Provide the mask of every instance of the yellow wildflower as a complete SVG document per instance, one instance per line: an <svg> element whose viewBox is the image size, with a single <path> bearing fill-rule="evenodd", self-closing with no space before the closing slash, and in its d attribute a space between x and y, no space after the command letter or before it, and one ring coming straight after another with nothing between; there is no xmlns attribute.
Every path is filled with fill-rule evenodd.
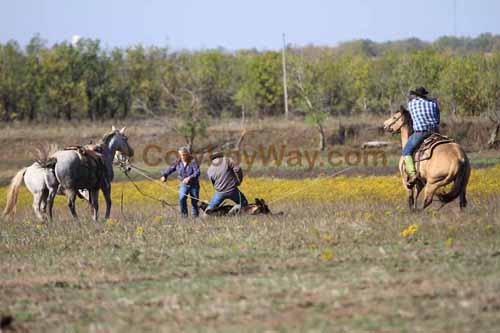
<svg viewBox="0 0 500 333"><path fill-rule="evenodd" d="M411 236L416 233L419 229L419 225L417 224L413 224L407 227L407 228L402 230L400 234L401 234L402 237L407 238Z"/></svg>
<svg viewBox="0 0 500 333"><path fill-rule="evenodd" d="M106 225L109 226L117 225L119 222L118 220L110 218L111 219L107 219L106 221Z"/></svg>
<svg viewBox="0 0 500 333"><path fill-rule="evenodd" d="M322 240L328 243L331 242L332 242L336 239L335 238L333 234L323 234L321 237Z"/></svg>
<svg viewBox="0 0 500 333"><path fill-rule="evenodd" d="M138 236L142 236L144 232L144 228L141 226L137 226L136 229L136 235Z"/></svg>
<svg viewBox="0 0 500 333"><path fill-rule="evenodd" d="M448 248L452 247L454 242L454 239L451 237L449 237L445 242L445 246Z"/></svg>
<svg viewBox="0 0 500 333"><path fill-rule="evenodd" d="M324 261L331 261L334 259L335 255L332 249L331 248L327 248L323 250L320 256L320 259Z"/></svg>

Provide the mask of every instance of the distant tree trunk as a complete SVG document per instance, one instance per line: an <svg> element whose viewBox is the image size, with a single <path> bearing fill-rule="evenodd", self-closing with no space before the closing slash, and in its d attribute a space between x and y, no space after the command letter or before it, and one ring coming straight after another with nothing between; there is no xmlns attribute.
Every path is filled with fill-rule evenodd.
<svg viewBox="0 0 500 333"><path fill-rule="evenodd" d="M71 121L72 119L72 109L70 105L68 105L65 110L65 114L66 120Z"/></svg>
<svg viewBox="0 0 500 333"><path fill-rule="evenodd" d="M93 100L93 96L90 91L87 91L87 98L89 102L88 109L88 116L89 118L93 123L96 119L96 110L97 104L98 102Z"/></svg>
<svg viewBox="0 0 500 333"><path fill-rule="evenodd" d="M321 123L316 123L319 133L320 142L319 147L320 151L324 151L326 148L326 142L324 129Z"/></svg>
<svg viewBox="0 0 500 333"><path fill-rule="evenodd" d="M36 114L36 110L35 103L34 101L30 103L28 117L30 122L32 122L35 118Z"/></svg>
<svg viewBox="0 0 500 333"><path fill-rule="evenodd" d="M185 138L188 148L189 146L190 151L193 151L194 147L194 143L196 135L196 131L194 127L194 125L189 134L190 135L185 136Z"/></svg>
<svg viewBox="0 0 500 333"><path fill-rule="evenodd" d="M339 126L338 133L339 143L340 145L344 145L345 143L346 130L344 126L340 123Z"/></svg>
<svg viewBox="0 0 500 333"><path fill-rule="evenodd" d="M2 121L8 121L10 117L9 114L9 103L7 98L5 97L2 98L3 110Z"/></svg>
<svg viewBox="0 0 500 333"><path fill-rule="evenodd" d="M127 91L122 99L123 103L123 112L122 117L125 118L129 115L132 103L132 98L129 92L130 91Z"/></svg>

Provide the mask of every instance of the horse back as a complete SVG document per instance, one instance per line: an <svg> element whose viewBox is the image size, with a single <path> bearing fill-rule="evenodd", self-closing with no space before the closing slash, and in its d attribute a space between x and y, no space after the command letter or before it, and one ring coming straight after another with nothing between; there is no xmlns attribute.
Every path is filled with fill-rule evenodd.
<svg viewBox="0 0 500 333"><path fill-rule="evenodd" d="M455 173L463 163L469 164L468 158L462 147L457 142L448 142L435 146L431 157L422 161L416 162L416 168L421 177L426 178L432 178L437 179L450 176L450 173Z"/></svg>
<svg viewBox="0 0 500 333"><path fill-rule="evenodd" d="M58 181L64 188L83 189L99 188L99 180L96 176L96 171L102 166L90 163L87 161L83 160L79 153L74 150L64 150L56 153L54 156L57 160L55 167L55 175Z"/></svg>

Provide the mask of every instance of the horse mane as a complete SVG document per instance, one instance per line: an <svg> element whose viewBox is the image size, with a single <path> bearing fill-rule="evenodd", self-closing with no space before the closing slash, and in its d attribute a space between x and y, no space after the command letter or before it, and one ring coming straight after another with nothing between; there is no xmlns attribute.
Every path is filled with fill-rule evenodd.
<svg viewBox="0 0 500 333"><path fill-rule="evenodd" d="M112 131L107 133L102 137L101 141L103 141L101 142L107 145L111 139L116 133L116 131Z"/></svg>
<svg viewBox="0 0 500 333"><path fill-rule="evenodd" d="M413 131L413 123L410 112L402 105L401 105L399 110L405 118L407 120L405 121L411 131Z"/></svg>

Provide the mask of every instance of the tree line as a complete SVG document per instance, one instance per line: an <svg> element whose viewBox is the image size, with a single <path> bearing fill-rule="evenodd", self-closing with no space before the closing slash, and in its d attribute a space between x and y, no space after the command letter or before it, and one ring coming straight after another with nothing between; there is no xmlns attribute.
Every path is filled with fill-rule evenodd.
<svg viewBox="0 0 500 333"><path fill-rule="evenodd" d="M13 40L0 45L0 119L4 122L19 120L38 121L88 119L93 121L112 118L174 116L185 119L184 131L188 136L201 129L209 117L238 117L242 115L273 116L284 114L281 51L260 51L253 49L230 51L222 49L172 51L165 47L145 47L141 45L124 48L103 49L99 40L82 39L75 45L65 42L49 45L37 34L24 48ZM293 115L304 116L313 124L319 124L329 115L374 112L387 112L404 102L408 89L423 85L440 101L442 111L462 115L475 115L500 110L500 35L483 34L475 38L443 37L431 43L415 39L383 43L361 40L343 43L336 47L303 46L299 47L289 45L286 50L287 60L289 107Z"/></svg>

